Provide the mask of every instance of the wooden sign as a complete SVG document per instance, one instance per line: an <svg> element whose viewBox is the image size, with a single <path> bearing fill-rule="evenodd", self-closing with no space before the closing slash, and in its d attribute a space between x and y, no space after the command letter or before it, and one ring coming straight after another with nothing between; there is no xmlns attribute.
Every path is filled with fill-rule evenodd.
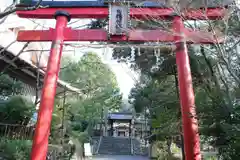
<svg viewBox="0 0 240 160"><path fill-rule="evenodd" d="M124 5L110 4L109 9L109 34L114 35L121 35L127 33L129 20L129 10L128 6Z"/></svg>

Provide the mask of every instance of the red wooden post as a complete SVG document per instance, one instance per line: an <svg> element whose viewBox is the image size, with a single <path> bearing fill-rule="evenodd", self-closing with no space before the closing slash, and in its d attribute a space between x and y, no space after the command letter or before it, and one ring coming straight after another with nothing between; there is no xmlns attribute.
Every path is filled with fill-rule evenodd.
<svg viewBox="0 0 240 160"><path fill-rule="evenodd" d="M178 75L179 86L180 96L181 107L182 117L183 127L184 141L185 159L188 160L201 160L200 146L198 128L198 123L196 117L195 104L193 88L192 84L192 80L189 61L189 57L187 52L186 41L182 38L184 38L184 25L182 20L180 16L175 16L173 22L173 28L175 36L176 50L176 59Z"/></svg>
<svg viewBox="0 0 240 160"><path fill-rule="evenodd" d="M64 38L64 29L66 28L69 16L67 13L63 12L56 12L55 17L56 15L56 28L54 36L54 40L52 42L51 50L48 62L48 64L43 87L39 111L38 114L38 118L35 131L32 148L31 156L31 160L46 160L46 158L48 147L48 136L49 138L51 124L53 107L54 107L54 100L56 92L57 83L58 75L60 68L60 61L62 53L62 50Z"/></svg>

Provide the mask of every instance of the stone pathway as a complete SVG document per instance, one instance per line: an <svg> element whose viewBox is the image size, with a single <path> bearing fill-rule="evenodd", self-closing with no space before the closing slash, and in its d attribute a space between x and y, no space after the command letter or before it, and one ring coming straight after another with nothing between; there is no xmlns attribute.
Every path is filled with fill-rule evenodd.
<svg viewBox="0 0 240 160"><path fill-rule="evenodd" d="M149 159L148 157L136 156L132 156L118 155L120 156L116 155L100 155L102 156L98 156L87 159L85 160L149 160Z"/></svg>

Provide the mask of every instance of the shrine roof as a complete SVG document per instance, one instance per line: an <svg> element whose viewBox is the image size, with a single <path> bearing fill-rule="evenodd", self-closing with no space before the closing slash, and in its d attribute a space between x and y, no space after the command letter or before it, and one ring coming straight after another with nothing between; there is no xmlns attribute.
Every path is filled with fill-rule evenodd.
<svg viewBox="0 0 240 160"><path fill-rule="evenodd" d="M133 117L132 113L126 112L128 113L121 112L117 112L115 113L109 113L108 118L108 119L119 120L131 120Z"/></svg>

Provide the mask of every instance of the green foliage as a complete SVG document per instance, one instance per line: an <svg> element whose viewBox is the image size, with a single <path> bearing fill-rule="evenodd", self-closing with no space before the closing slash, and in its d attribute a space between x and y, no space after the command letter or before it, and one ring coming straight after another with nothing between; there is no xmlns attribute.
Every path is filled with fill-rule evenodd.
<svg viewBox="0 0 240 160"><path fill-rule="evenodd" d="M5 101L2 101L0 105L0 111L1 123L12 124L16 124L27 125L33 114L35 110L35 107L33 103L28 101L24 98L20 96L14 96L9 99Z"/></svg>
<svg viewBox="0 0 240 160"><path fill-rule="evenodd" d="M208 156L204 158L206 159L204 160L217 160L217 157L215 156Z"/></svg>
<svg viewBox="0 0 240 160"><path fill-rule="evenodd" d="M211 70L208 67L204 58L205 57L196 56L196 61L191 60L191 64L195 89L195 96L201 135L205 136L204 143L219 148L219 154L225 159L236 159L240 156L238 152L239 148L239 139L240 135L239 128L240 123L239 110L239 105L230 101L227 99L229 98L225 89L219 86L219 82L216 78L215 72L211 74ZM146 108L150 110L151 121L152 123L153 133L157 139L163 141L172 136L179 134L180 124L180 116L179 112L180 106L178 102L177 93L176 82L171 70L165 70L163 66L159 68L163 69L157 75L162 78L155 79L155 77L150 77L147 83L140 82L132 91L130 96L137 112L142 112ZM210 67L213 68L213 61L209 58L207 58L211 63ZM235 90L230 94L236 94ZM170 66L167 68L171 68L171 64ZM202 66L205 65L205 68Z"/></svg>
<svg viewBox="0 0 240 160"><path fill-rule="evenodd" d="M83 56L80 61L76 62L72 61L64 62L63 60L63 65L68 65L68 67L67 67L61 71L60 75L61 79L62 79L70 83L74 86L78 87L82 89L84 93L91 93L95 91L97 90L95 89L103 89L107 86L112 85L117 88L117 83L114 75L108 66L102 63L100 58L96 55L93 53L88 53Z"/></svg>
<svg viewBox="0 0 240 160"><path fill-rule="evenodd" d="M160 81L155 79L150 81L143 87L138 87L141 85L137 83L136 87L132 91L130 97L131 98L133 99L132 104L134 105L135 109L137 112L141 112L145 110L145 109L149 110L149 115L151 119L151 123L153 130L153 134L158 136L159 134L158 139L164 140L164 138L170 137L179 134L180 126L180 119L179 115L180 109L177 94L176 96L176 91L175 80L174 76L170 76L164 80Z"/></svg>
<svg viewBox="0 0 240 160"><path fill-rule="evenodd" d="M17 95L20 94L23 87L23 83L19 81L15 80L7 75L8 74L1 74L0 77L0 99L4 99L8 98L13 95Z"/></svg>
<svg viewBox="0 0 240 160"><path fill-rule="evenodd" d="M30 159L31 141L25 140L9 140L2 138L0 140L0 158L4 160L28 160Z"/></svg>
<svg viewBox="0 0 240 160"><path fill-rule="evenodd" d="M117 85L116 77L107 65L102 63L101 59L93 53L88 53L82 56L80 61L75 62L68 59L68 60L63 61L63 66L67 65L67 67L61 71L60 75L61 79L62 79L70 83L74 86L81 89L81 90L86 96L86 98L77 98L76 96L68 97L68 102L71 103L72 109L74 110L78 108L81 109L82 117L87 115L83 112L93 113L93 111L97 113L104 107L115 108L116 110L119 106L121 101L121 94L119 93L119 89ZM88 115L89 118L93 118L92 115ZM82 118L88 118L84 117Z"/></svg>
<svg viewBox="0 0 240 160"><path fill-rule="evenodd" d="M156 141L153 148L151 148L155 151L153 152L157 154L153 156L156 156L157 160L179 160L181 159L177 157L173 154L169 154L168 152L168 148L169 148L166 141Z"/></svg>

